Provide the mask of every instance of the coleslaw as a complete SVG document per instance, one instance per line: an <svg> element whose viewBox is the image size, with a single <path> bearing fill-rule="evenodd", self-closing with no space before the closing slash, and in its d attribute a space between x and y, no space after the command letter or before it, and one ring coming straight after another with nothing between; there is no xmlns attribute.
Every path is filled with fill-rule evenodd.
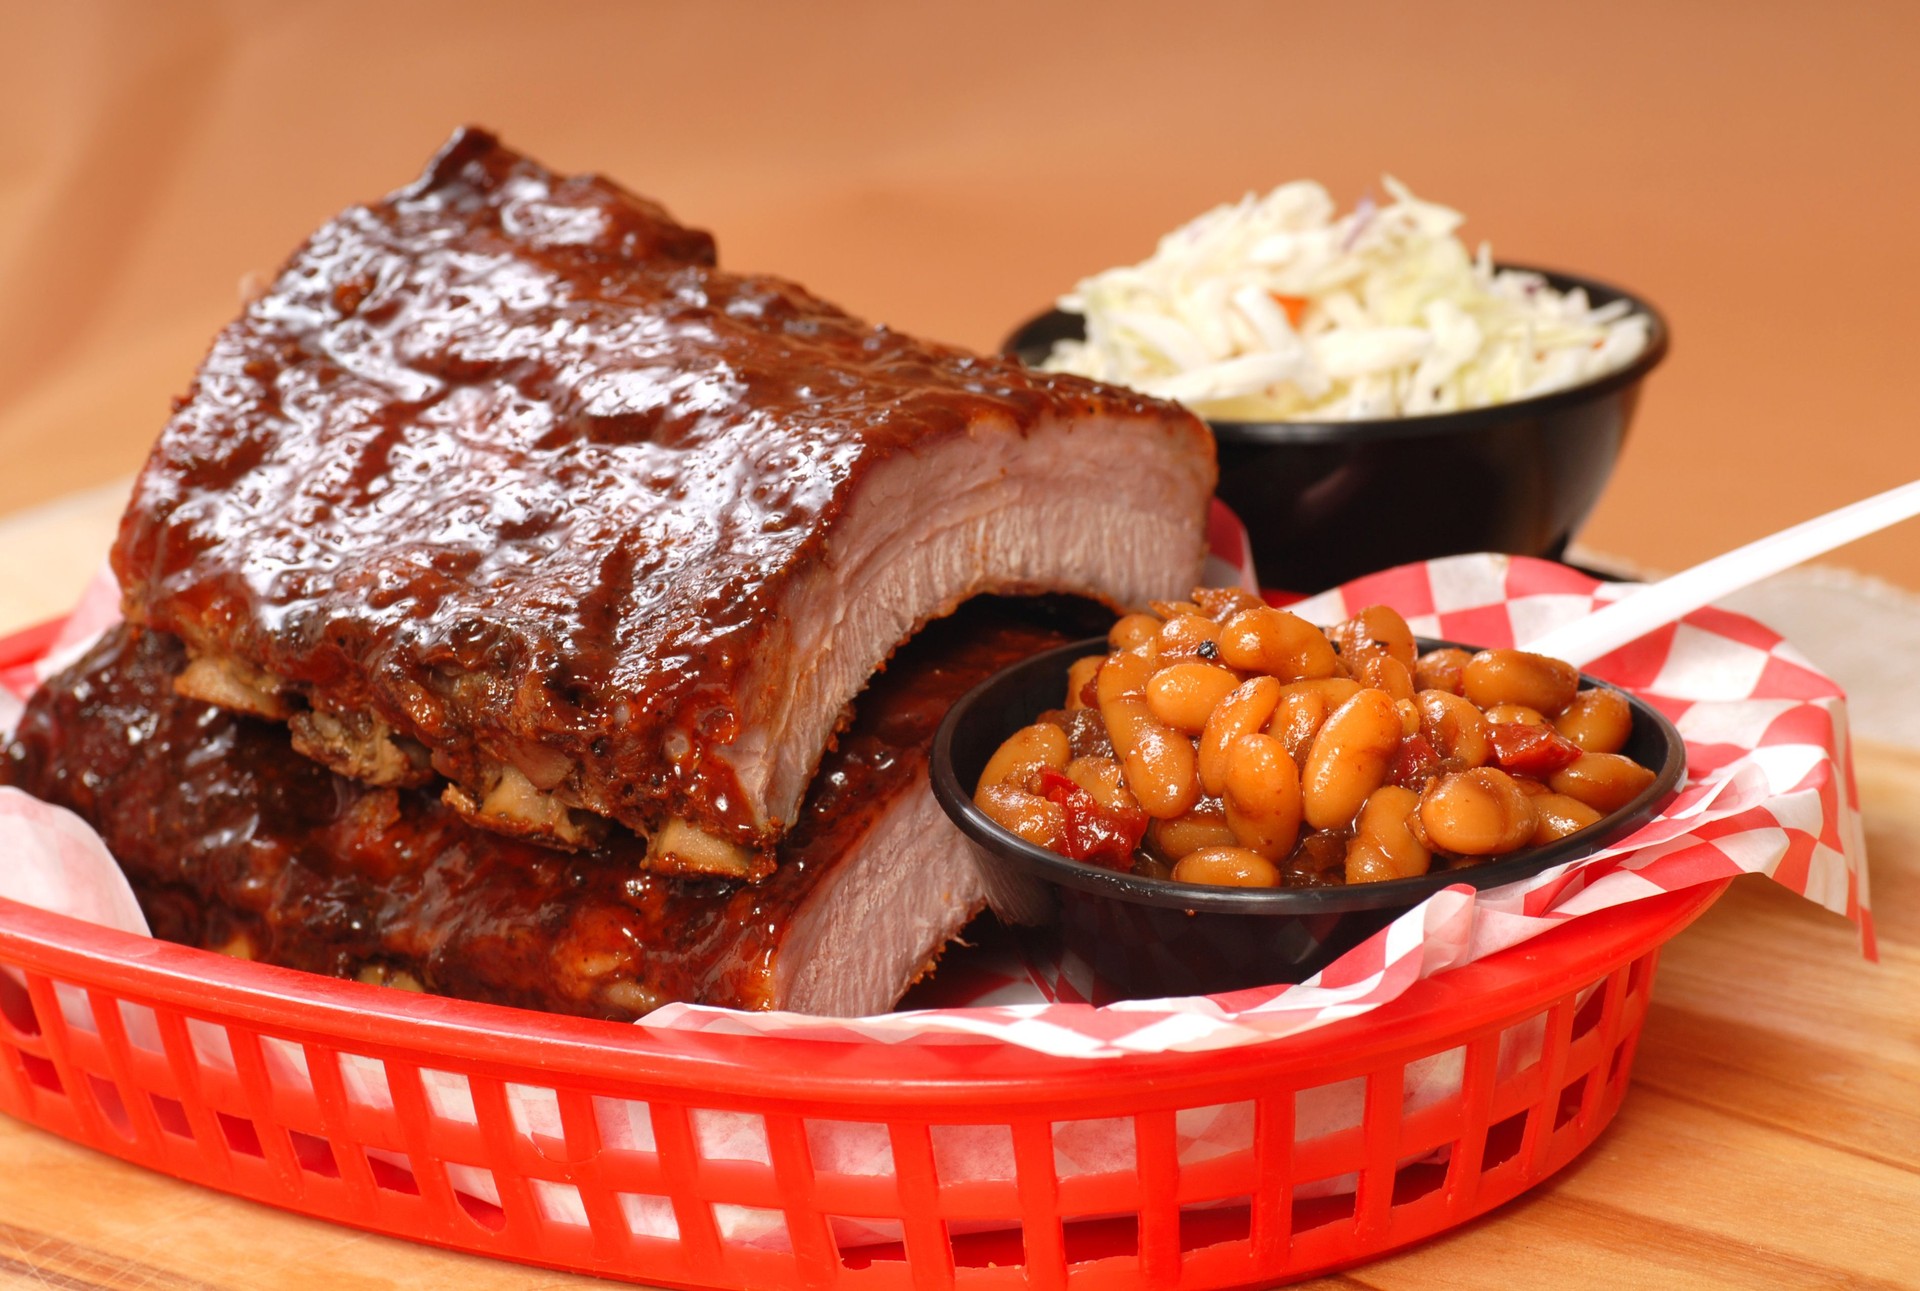
<svg viewBox="0 0 1920 1291"><path fill-rule="evenodd" d="M1650 320L1624 300L1593 307L1583 290L1557 291L1537 272L1496 268L1486 243L1471 253L1455 234L1465 217L1452 209L1418 199L1398 180L1382 178L1389 202L1364 199L1342 217L1321 185L1301 180L1214 209L1164 236L1150 259L1087 277L1057 304L1085 318L1086 339L1058 343L1043 367L1100 379L1184 403L1201 415L1224 420L1352 420L1436 413L1494 405L1569 387L1630 363L1648 344Z"/></svg>

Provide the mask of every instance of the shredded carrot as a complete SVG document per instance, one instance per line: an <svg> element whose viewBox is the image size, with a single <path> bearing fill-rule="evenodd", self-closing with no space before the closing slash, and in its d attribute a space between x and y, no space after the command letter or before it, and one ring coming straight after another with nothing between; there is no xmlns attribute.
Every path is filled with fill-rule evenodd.
<svg viewBox="0 0 1920 1291"><path fill-rule="evenodd" d="M1270 292L1270 296L1285 312L1290 326L1297 330L1300 326L1309 303L1307 298Z"/></svg>

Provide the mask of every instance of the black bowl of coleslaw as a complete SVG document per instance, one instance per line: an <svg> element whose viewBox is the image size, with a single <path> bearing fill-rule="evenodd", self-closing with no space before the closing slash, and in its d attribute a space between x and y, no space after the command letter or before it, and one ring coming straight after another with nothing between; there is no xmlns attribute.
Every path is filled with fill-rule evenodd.
<svg viewBox="0 0 1920 1291"><path fill-rule="evenodd" d="M1622 447L1646 377L1666 356L1670 339L1664 317L1645 300L1601 282L1565 273L1502 266L1537 273L1556 291L1582 289L1595 307L1619 301L1648 321L1646 344L1627 364L1575 385L1511 402L1459 411L1342 421L1242 421L1208 418L1219 448L1219 496L1245 523L1263 585L1310 594L1378 569L1455 553L1489 551L1559 558L1600 497ZM1006 340L1003 351L1037 368L1061 341L1084 337L1082 317L1056 309L1028 321Z"/></svg>

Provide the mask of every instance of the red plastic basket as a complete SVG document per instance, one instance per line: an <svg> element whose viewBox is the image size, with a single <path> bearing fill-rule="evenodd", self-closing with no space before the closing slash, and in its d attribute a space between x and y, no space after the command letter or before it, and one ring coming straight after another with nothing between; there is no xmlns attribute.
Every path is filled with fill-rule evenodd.
<svg viewBox="0 0 1920 1291"><path fill-rule="evenodd" d="M1722 881L1597 913L1519 947L1424 982L1376 1012L1290 1039L1218 1052L1078 1062L993 1044L857 1044L657 1031L414 995L227 959L0 902L0 1111L115 1156L260 1202L382 1233L550 1267L671 1285L834 1288L1263 1286L1364 1260L1484 1214L1567 1163L1602 1131L1622 1102L1660 948L1725 889ZM1195 1115L1244 1127L1201 1158L1181 1156L1183 1127ZM1060 1150L1088 1125L1131 1148L1090 1170ZM1407 1101L1409 1065L1436 1060L1459 1077L1442 1096ZM1297 1109L1325 1106L1328 1092L1351 1095L1351 1123L1307 1128ZM878 1147L855 1165L822 1145L852 1141ZM643 1146L609 1127L648 1123Z"/></svg>

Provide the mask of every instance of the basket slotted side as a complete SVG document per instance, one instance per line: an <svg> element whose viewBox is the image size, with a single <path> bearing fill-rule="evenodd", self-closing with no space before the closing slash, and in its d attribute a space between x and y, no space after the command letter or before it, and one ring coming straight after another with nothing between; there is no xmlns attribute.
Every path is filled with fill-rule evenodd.
<svg viewBox="0 0 1920 1291"><path fill-rule="evenodd" d="M849 1044L651 1031L407 994L225 959L0 902L0 1110L127 1161L289 1210L446 1247L576 1271L677 1285L882 1288L1259 1285L1356 1262L1455 1225L1506 1201L1569 1161L1608 1124L1623 1095L1660 945L1699 914L1725 886L1718 883L1608 911L1425 983L1374 1013L1281 1042L1208 1053L1071 1062L1000 1045ZM1322 1089L1345 1081L1365 1090L1359 1121L1303 1138L1296 1120ZM1407 1065L1440 1053L1460 1063L1459 1092L1407 1110ZM1130 1122L1133 1151L1088 1165L1065 1150L1082 1122ZM1207 1108L1251 1106L1243 1133L1182 1158L1182 1137ZM830 1170L820 1146L850 1132L878 1151ZM1502 1043L1538 1036L1538 1056L1519 1071L1501 1069ZM617 1146L608 1131L626 1116L650 1126L651 1144ZM977 1159L963 1175L956 1145L973 1145ZM537 1126L514 1107L545 1107Z"/></svg>

